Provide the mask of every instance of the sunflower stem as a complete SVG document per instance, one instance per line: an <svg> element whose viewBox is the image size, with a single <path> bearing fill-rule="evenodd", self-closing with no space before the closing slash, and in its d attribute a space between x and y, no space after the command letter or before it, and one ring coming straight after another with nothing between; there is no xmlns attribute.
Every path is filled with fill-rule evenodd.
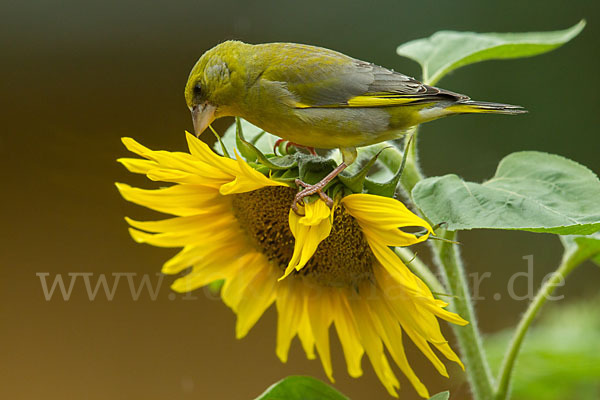
<svg viewBox="0 0 600 400"><path fill-rule="evenodd" d="M512 339L508 347L498 375L498 385L496 389L494 399L499 400L505 400L509 398L510 392L510 382L514 365L524 339L528 330L541 308L549 297L575 267L582 263L586 259L580 257L580 254L574 253L565 253L561 263L555 272L548 280L546 280L532 301L523 315L516 329Z"/></svg>
<svg viewBox="0 0 600 400"><path fill-rule="evenodd" d="M475 400L487 400L493 398L494 386L493 379L485 353L472 302L458 246L447 242L432 242L432 248L444 279L454 297L453 310L470 323L464 327L452 325L455 334L461 351L461 358L465 365L465 369ZM450 240L454 240L456 236L455 232L444 231L439 235Z"/></svg>
<svg viewBox="0 0 600 400"><path fill-rule="evenodd" d="M467 282L461 257L457 245L442 241L436 242L431 241L430 244L441 274L451 295L455 296L452 302L454 311L470 323L462 327L451 324L461 351L461 358L465 365L466 372L473 395L475 400L486 400L493 399L494 391L494 380L484 350ZM400 182L408 197L412 199L412 190L417 183L425 178L420 168L417 149L418 137L418 129L414 128L408 134L413 133L413 143L409 150L409 156ZM443 231L439 236L453 241L456 233Z"/></svg>

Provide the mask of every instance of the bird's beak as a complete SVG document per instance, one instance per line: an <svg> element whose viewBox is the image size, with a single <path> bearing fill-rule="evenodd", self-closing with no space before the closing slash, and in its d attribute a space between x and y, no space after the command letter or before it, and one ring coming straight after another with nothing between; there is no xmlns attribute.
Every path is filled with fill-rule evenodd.
<svg viewBox="0 0 600 400"><path fill-rule="evenodd" d="M217 107L207 102L197 105L192 108L192 116L195 134L198 138L202 133L206 128L207 128L209 124L213 122L215 118L215 113Z"/></svg>

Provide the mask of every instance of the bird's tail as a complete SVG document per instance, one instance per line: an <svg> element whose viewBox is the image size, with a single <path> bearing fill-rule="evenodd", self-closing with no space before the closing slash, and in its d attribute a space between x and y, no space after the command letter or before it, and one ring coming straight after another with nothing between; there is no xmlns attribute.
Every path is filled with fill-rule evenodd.
<svg viewBox="0 0 600 400"><path fill-rule="evenodd" d="M446 107L445 109L454 113L482 113L505 114L511 115L527 113L527 110L523 109L521 106L497 103L467 100L459 100L459 101Z"/></svg>

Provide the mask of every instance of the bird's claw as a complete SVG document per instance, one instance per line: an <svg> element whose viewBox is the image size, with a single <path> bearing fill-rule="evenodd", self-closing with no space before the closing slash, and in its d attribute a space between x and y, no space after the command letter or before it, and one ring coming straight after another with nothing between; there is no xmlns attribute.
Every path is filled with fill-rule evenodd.
<svg viewBox="0 0 600 400"><path fill-rule="evenodd" d="M322 190L324 185L320 182L314 185L308 184L299 179L296 179L295 182L297 186L305 188L296 194L291 207L294 212L298 215L303 216L298 207L300 205L304 206L303 198L314 194L318 194L322 201L324 201L329 208L333 208L333 200L326 194Z"/></svg>

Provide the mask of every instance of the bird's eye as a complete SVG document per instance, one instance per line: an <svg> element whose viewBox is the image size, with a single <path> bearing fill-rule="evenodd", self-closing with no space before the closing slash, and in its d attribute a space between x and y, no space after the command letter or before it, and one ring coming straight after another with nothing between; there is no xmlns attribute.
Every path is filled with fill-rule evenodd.
<svg viewBox="0 0 600 400"><path fill-rule="evenodd" d="M194 94L195 96L199 96L203 93L202 92L200 84L196 84L194 87Z"/></svg>

